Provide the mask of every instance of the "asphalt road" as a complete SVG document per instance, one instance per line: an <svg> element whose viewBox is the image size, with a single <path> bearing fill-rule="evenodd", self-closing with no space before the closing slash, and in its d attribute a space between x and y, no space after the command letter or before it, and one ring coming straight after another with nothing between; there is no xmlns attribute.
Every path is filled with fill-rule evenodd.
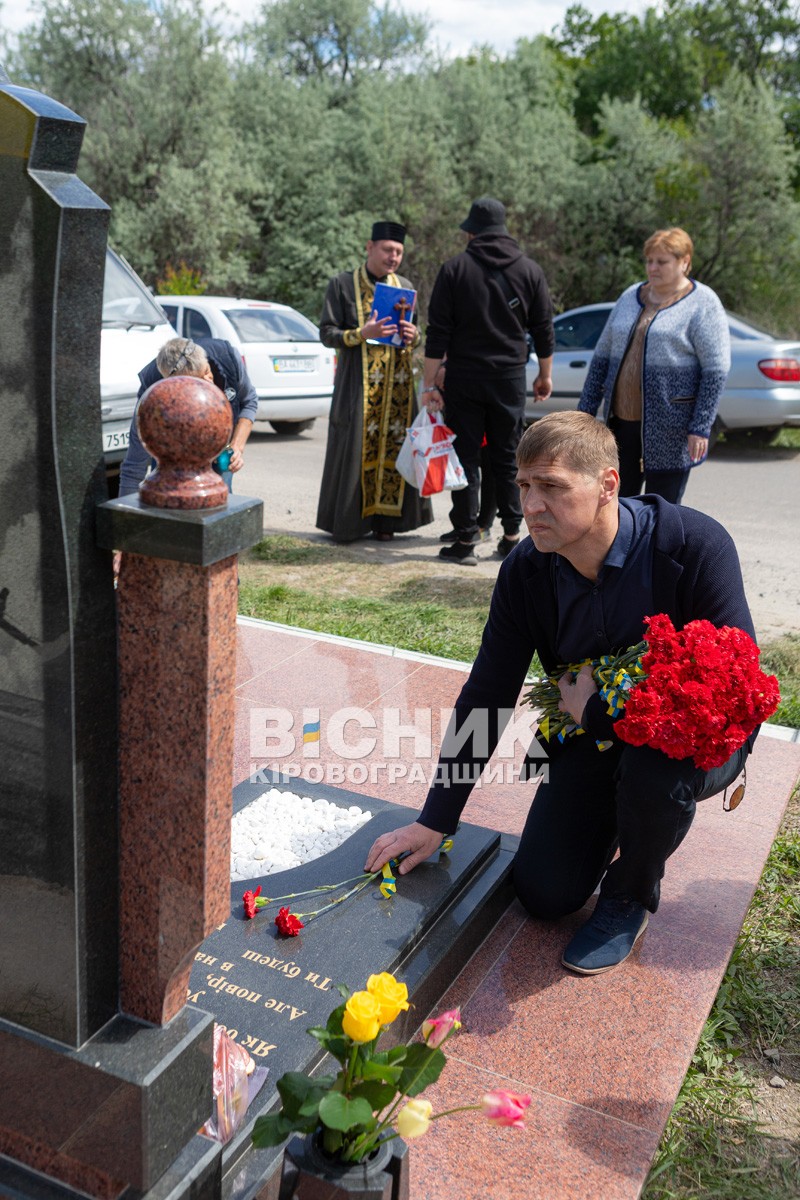
<svg viewBox="0 0 800 1200"><path fill-rule="evenodd" d="M800 631L800 548L798 536L798 513L800 509L800 451L754 450L739 446L718 445L706 464L692 472L684 502L719 519L734 537L741 559L745 585L759 638L764 641L786 631ZM327 420L318 419L311 430L296 437L275 435L271 432L253 433L247 446L245 465L233 482L236 493L260 497L265 503L265 531L325 540L327 536L315 528L315 515L327 435ZM434 497L435 523L414 534L404 535L387 544L370 540L354 544L365 557L388 564L402 560L418 560L420 568L459 578L468 572L495 575L500 561L493 553L493 543L478 547L478 568L460 567L437 560L438 535L450 527L447 494Z"/></svg>

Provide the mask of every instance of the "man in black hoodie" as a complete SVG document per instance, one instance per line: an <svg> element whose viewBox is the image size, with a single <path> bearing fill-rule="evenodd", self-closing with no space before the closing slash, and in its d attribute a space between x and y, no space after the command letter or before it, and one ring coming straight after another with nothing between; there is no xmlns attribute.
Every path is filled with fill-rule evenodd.
<svg viewBox="0 0 800 1200"><path fill-rule="evenodd" d="M524 255L505 227L505 207L488 195L473 201L468 218L460 226L470 241L465 251L441 265L430 299L421 402L434 412L446 406L446 423L458 435L455 448L467 476L468 487L454 492L451 519L458 540L440 550L440 557L463 565L476 565L474 544L478 537L481 443L486 436L503 532L497 552L503 559L518 541L522 515L516 483L516 447L522 432L529 333L539 360L539 372L533 388L536 400L546 400L550 394L554 337L551 302L547 283L539 265ZM446 402L436 382L446 358Z"/></svg>

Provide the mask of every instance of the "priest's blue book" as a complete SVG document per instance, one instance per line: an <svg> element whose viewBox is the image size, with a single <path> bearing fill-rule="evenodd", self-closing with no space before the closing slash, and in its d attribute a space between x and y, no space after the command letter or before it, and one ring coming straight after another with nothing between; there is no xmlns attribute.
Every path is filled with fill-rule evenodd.
<svg viewBox="0 0 800 1200"><path fill-rule="evenodd" d="M375 287L373 309L377 311L377 319L390 318L391 324L399 326L399 320L412 321L417 295L416 291L410 288L396 287L378 282ZM399 327L396 333L368 340L374 342L399 346L403 345Z"/></svg>

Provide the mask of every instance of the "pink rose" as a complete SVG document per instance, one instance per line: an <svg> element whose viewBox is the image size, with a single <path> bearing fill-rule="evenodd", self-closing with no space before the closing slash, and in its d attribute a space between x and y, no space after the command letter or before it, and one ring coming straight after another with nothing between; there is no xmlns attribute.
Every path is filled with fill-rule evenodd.
<svg viewBox="0 0 800 1200"><path fill-rule="evenodd" d="M443 1012L439 1017L429 1019L423 1022L422 1029L423 1037L427 1045L433 1048L439 1047L451 1033L461 1028L461 1017L460 1008Z"/></svg>
<svg viewBox="0 0 800 1200"><path fill-rule="evenodd" d="M502 1089L498 1089L483 1096L483 1107L485 1115L497 1124L505 1126L524 1127L524 1114L531 1102L531 1097L517 1094Z"/></svg>

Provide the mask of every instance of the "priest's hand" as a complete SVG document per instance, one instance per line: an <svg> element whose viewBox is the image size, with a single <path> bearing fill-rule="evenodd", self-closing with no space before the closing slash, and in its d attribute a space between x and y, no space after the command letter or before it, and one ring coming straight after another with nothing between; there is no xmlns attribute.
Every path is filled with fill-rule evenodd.
<svg viewBox="0 0 800 1200"><path fill-rule="evenodd" d="M367 855L365 866L365 871L372 872L380 870L385 863L405 853L409 855L399 864L398 873L405 874L436 852L441 843L443 834L415 822L381 836L374 842Z"/></svg>
<svg viewBox="0 0 800 1200"><path fill-rule="evenodd" d="M367 340L389 335L390 336L397 332L397 325L392 323L391 317L388 316L378 320L377 310L373 310L370 319L360 328L359 332L362 340Z"/></svg>
<svg viewBox="0 0 800 1200"><path fill-rule="evenodd" d="M580 725L586 705L591 696L597 693L597 689L590 666L584 665L576 676L571 672L567 672L559 679L558 684L562 699L558 706L559 710L570 715L576 724Z"/></svg>
<svg viewBox="0 0 800 1200"><path fill-rule="evenodd" d="M400 319L399 324L400 334L404 345L409 345L416 339L418 331L417 326L407 321Z"/></svg>

